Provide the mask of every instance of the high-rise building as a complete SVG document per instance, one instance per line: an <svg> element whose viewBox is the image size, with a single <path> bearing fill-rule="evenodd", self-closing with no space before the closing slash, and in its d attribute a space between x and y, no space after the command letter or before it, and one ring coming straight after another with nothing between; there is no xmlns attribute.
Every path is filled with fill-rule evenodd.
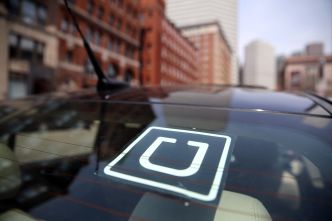
<svg viewBox="0 0 332 221"><path fill-rule="evenodd" d="M238 83L238 75L237 48L237 0L167 0L167 8L166 6L167 15L175 24L181 28L183 26L188 26L207 23L217 21L220 25L225 34L226 38L229 43L231 47L232 53L232 58L231 83L236 84Z"/></svg>
<svg viewBox="0 0 332 221"><path fill-rule="evenodd" d="M203 24L187 26L182 28L182 34L188 38L195 46L199 51L199 65L198 69L199 77L199 83L208 84L231 84L231 49L220 26L219 22L211 22Z"/></svg>
<svg viewBox="0 0 332 221"><path fill-rule="evenodd" d="M195 46L186 38L182 36L180 31L165 17L165 4L164 0L141 0L140 3L142 14L144 18L143 24L142 55L142 80L144 85L162 85L185 84L192 84L197 82L198 78L197 74L198 60L198 55Z"/></svg>
<svg viewBox="0 0 332 221"><path fill-rule="evenodd" d="M277 85L276 68L276 62L275 51L273 47L269 44L262 41L257 40L250 43L246 46L245 51L244 78L244 84L256 86L261 86L265 87L269 89L276 89Z"/></svg>

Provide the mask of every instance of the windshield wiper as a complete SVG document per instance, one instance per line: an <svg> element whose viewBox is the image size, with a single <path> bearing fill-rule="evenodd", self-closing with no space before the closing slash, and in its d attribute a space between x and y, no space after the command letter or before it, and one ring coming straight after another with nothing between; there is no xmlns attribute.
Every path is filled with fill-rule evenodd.
<svg viewBox="0 0 332 221"><path fill-rule="evenodd" d="M98 79L97 87L97 91L100 92L104 92L117 90L129 87L129 84L124 82L116 81L111 81L105 77L105 75L102 70L91 48L89 43L85 38L73 13L70 7L69 8L68 0L64 0L64 3L67 10L71 17L75 27L77 30L83 42L84 46L84 47L93 66L93 67Z"/></svg>

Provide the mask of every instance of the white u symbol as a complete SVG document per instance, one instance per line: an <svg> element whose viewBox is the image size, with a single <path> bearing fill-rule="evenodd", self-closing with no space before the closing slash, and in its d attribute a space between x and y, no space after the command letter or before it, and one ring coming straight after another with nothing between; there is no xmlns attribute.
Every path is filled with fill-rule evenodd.
<svg viewBox="0 0 332 221"><path fill-rule="evenodd" d="M199 169L207 151L209 145L206 143L192 141L188 141L187 144L190 146L197 147L199 148L189 167L185 169L181 169L181 170L158 165L151 163L150 158L151 156L163 142L172 143L176 143L177 141L176 139L172 138L162 137L158 137L149 147L143 154L140 158L139 161L142 166L147 169L176 176L183 177L191 176L198 172Z"/></svg>

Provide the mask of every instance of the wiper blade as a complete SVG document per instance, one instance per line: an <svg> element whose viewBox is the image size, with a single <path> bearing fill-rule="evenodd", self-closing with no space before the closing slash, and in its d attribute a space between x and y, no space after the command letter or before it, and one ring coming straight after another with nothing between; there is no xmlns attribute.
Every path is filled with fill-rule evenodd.
<svg viewBox="0 0 332 221"><path fill-rule="evenodd" d="M93 67L98 79L97 87L97 91L100 92L112 91L121 89L129 87L129 84L124 82L115 81L111 81L105 77L105 75L102 70L91 48L89 43L85 38L85 37L80 28L75 16L72 11L68 3L68 0L64 0L64 3L67 10L71 17L75 27L77 30L83 42L84 47L93 66Z"/></svg>

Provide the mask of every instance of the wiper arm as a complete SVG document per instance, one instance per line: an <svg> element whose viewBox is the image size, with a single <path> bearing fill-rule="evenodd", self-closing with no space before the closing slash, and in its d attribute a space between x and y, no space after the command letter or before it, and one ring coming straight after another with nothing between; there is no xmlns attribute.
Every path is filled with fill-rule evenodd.
<svg viewBox="0 0 332 221"><path fill-rule="evenodd" d="M113 82L106 78L91 48L89 43L88 42L85 38L73 13L70 7L69 8L68 0L64 0L64 3L67 10L71 17L75 27L77 30L82 40L87 53L90 60L92 64L98 79L97 87L97 91L100 92L110 91L117 90L129 87L129 84L128 84L124 82Z"/></svg>

